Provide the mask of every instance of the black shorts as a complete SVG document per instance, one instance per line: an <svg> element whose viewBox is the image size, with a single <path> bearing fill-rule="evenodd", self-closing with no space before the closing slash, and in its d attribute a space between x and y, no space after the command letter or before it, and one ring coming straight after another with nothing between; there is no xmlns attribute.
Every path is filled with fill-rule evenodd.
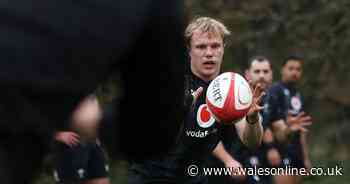
<svg viewBox="0 0 350 184"><path fill-rule="evenodd" d="M91 142L89 143L82 143L72 148L68 146L61 143L57 144L57 151L55 155L54 174L55 181L58 183L73 182L83 181L93 179L99 178L103 178L108 177L109 167L106 154L101 146L98 142Z"/></svg>

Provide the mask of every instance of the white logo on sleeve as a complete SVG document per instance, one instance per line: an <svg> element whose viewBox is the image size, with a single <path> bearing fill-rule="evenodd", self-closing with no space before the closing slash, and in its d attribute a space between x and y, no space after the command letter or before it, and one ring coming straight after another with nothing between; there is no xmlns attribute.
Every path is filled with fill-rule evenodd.
<svg viewBox="0 0 350 184"><path fill-rule="evenodd" d="M259 165L259 160L256 156L252 156L249 160L249 161L252 166L256 166Z"/></svg>
<svg viewBox="0 0 350 184"><path fill-rule="evenodd" d="M79 169L77 170L79 171L77 171L80 178L84 178L85 170L81 168Z"/></svg>
<svg viewBox="0 0 350 184"><path fill-rule="evenodd" d="M283 161L282 161L285 166L289 166L291 161L290 160L289 158L284 158Z"/></svg>
<svg viewBox="0 0 350 184"><path fill-rule="evenodd" d="M56 182L60 182L60 180L57 170L54 170L53 177L54 175L54 179Z"/></svg>

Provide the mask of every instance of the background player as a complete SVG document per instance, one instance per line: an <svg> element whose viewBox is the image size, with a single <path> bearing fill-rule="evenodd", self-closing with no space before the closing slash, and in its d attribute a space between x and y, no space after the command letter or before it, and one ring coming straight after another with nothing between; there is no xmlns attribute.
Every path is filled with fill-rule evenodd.
<svg viewBox="0 0 350 184"><path fill-rule="evenodd" d="M263 120L264 132L262 146L255 152L249 152L243 159L247 167L254 167L255 165L262 168L279 166L281 160L280 155L278 151L274 145L274 139L273 135L271 131L267 126L266 118L264 118L264 110L262 114L263 116ZM259 83L264 91L266 91L271 87L273 78L273 73L271 63L267 57L263 56L253 56L248 62L248 67L245 73L246 78L251 82L254 87ZM256 182L263 183L272 183L272 177L263 175L261 176L255 176L252 178L258 181ZM265 107L266 100L265 95L262 100L262 103Z"/></svg>
<svg viewBox="0 0 350 184"><path fill-rule="evenodd" d="M305 168L309 169L311 167L311 163L307 151L306 137L305 134L307 131L306 126L312 125L311 117L304 112L304 103L301 95L297 88L297 84L300 80L302 76L302 70L303 60L301 57L292 55L288 57L283 64L281 72L282 76L280 82L278 82L271 87L267 94L267 107L266 114L272 130L279 144L279 150L282 156L282 162L283 166L290 166L294 168ZM300 177L284 175L276 177L278 183L299 183Z"/></svg>
<svg viewBox="0 0 350 184"><path fill-rule="evenodd" d="M95 95L90 95L81 102L73 113L71 124L72 130L66 131L59 131L54 136L56 141L54 177L57 183L64 184L71 184L75 183L88 184L110 184L108 177L109 169L105 152L103 149L99 140L97 131L102 116L101 108ZM86 128L81 129L82 125ZM91 132L86 132L87 129Z"/></svg>

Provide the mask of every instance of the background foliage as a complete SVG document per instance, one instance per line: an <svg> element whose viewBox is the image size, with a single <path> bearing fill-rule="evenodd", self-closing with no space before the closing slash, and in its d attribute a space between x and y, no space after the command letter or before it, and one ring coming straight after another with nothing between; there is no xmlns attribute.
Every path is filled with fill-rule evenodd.
<svg viewBox="0 0 350 184"><path fill-rule="evenodd" d="M188 21L197 16L208 16L220 20L233 32L225 51L224 64L224 70L242 73L249 57L258 54L267 55L271 60L273 64L275 82L280 79L279 69L284 58L291 54L296 53L305 57L304 76L300 88L303 92L308 107L308 111L313 117L314 124L311 129L309 135L310 153L314 166L333 167L337 165L343 168L344 176L317 176L305 178L307 184L319 184L346 183L350 180L349 165L350 139L346 136L350 135L350 65L349 61L350 53L350 1L346 0L263 0L185 0ZM112 178L113 183L126 183L127 164L124 160L113 161ZM53 183L51 177L45 176L39 179L38 184ZM117 91L114 87L113 91Z"/></svg>

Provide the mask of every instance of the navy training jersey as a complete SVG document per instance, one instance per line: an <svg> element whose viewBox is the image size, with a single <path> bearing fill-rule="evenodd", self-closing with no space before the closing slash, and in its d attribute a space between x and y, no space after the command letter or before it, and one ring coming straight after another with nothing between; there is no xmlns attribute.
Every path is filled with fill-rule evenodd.
<svg viewBox="0 0 350 184"><path fill-rule="evenodd" d="M272 127L272 123L278 120L282 119L286 121L289 111L294 117L303 111L304 111L304 103L301 95L295 87L279 82L275 84L268 90L266 98L266 106L263 113L268 127ZM300 155L302 153L300 139L300 132L297 132L296 136L293 136L291 142L287 148L288 152L292 151Z"/></svg>
<svg viewBox="0 0 350 184"><path fill-rule="evenodd" d="M204 81L191 73L191 74L185 77L185 91L191 93L198 89L199 87L203 87L203 92L191 107L187 111L183 125L182 129L180 130L179 135L174 151L174 155L176 159L177 169L180 178L184 178L184 182L196 182L205 180L207 178L201 177L192 177L188 175L187 171L187 167L194 164L200 169L208 159L219 142L220 141L219 132L219 125L211 114L208 110L206 103L206 94L210 81L208 82Z"/></svg>
<svg viewBox="0 0 350 184"><path fill-rule="evenodd" d="M206 82L195 76L192 74L186 78L188 85L186 85L192 93L200 87L203 87L203 92L197 100L189 110L189 111L186 115L184 123L183 128L180 133L178 143L178 147L184 147L184 153L188 153L193 156L193 159L198 160L205 160L212 152L220 140L218 134L219 128L218 124L214 118L208 110L205 99L206 95L206 92L210 82Z"/></svg>

